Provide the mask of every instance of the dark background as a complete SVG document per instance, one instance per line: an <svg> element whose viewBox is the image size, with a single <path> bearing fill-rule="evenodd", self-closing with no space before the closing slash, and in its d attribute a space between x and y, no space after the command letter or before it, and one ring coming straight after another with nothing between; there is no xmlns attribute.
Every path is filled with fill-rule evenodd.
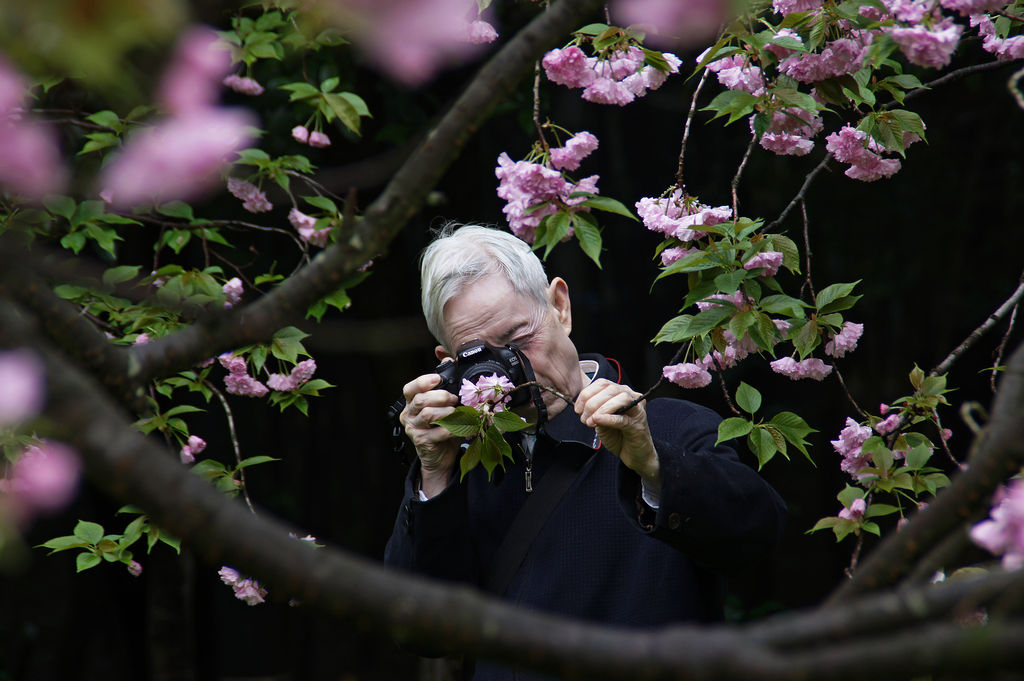
<svg viewBox="0 0 1024 681"><path fill-rule="evenodd" d="M815 286L864 279L857 291L865 297L847 317L866 326L858 350L838 363L851 391L869 411L910 391L907 374L916 362L927 371L937 364L1015 289L1021 270L1020 231L1024 115L1004 90L1011 68L1005 67L950 84L916 98L910 105L928 124L928 143L912 146L899 175L870 185L845 178L836 163L814 183L807 200ZM526 86L477 133L424 208L375 263L372 276L351 293L354 303L344 314L327 314L323 324L303 323L320 376L338 386L311 402L309 419L293 411L280 415L260 401L232 397L244 455L268 454L283 460L251 469L247 478L256 504L332 545L369 557L381 557L399 501L406 460L394 453L384 408L400 395L402 383L434 366L433 344L419 315L416 258L434 228L447 220L504 225L492 170L501 151L523 158L534 136L519 112L529 108ZM215 567L196 563L186 550L180 560L163 544L139 559L146 571L137 580L110 563L75 576L73 551L50 557L33 548L19 567L0 576L0 679L373 679L413 678L416 659L347 622L329 621L275 593L268 604L249 608L218 580ZM837 545L831 533L804 534L819 517L837 513L835 494L847 483L830 444L853 412L836 381L794 383L767 370L766 362L750 359L726 374L733 389L742 379L763 391L766 413L795 409L820 431L811 435L813 465L798 455L788 462L777 456L762 472L789 502L789 529L777 553L733 576L729 617L742 619L817 603L844 578L854 539ZM619 358L638 389L652 385L674 349L648 343L663 323L677 312L686 282L678 277L651 285L658 271L652 257L659 236L624 218L601 214L605 248L600 271L571 243L556 248L546 267L571 285L576 346ZM599 173L602 193L631 205L641 197L659 194L673 182L683 123L696 80L674 75L662 89L623 109L589 104L565 88L545 87L545 104L554 122L574 131L589 129L602 144L579 174ZM370 73L347 73L375 113L362 141L337 139L333 148L311 156L324 169L320 178L340 194L356 185L361 206L372 200L403 153L403 144L456 92L469 70L446 73L427 91L397 91ZM729 184L749 140L745 122L726 128L698 113L686 157L688 189L710 205L730 203ZM742 214L774 220L824 153L822 138L808 158L778 157L756 148L739 189ZM950 375L952 407L941 415L955 433L950 446L963 458L971 436L955 411L963 401L991 402L987 372L1005 323L962 358ZM120 529L128 521L112 515L118 506L85 484L76 503L59 516L39 520L25 539L28 547L67 533L79 517ZM205 455L230 460L230 447L218 404L190 424L210 442ZM658 394L693 399L725 413L719 386L696 391L665 387ZM278 133L270 153L298 153L287 137L288 116L264 122ZM961 46L954 66L982 59L977 43ZM782 226L803 248L798 210ZM721 89L710 81L701 97L702 106ZM280 196L273 218L284 225L286 207ZM257 240L257 249L266 255L281 245ZM237 205L223 200L210 211L237 211ZM838 115L827 115L827 132L840 126ZM145 241L123 247L136 248L145 262Z"/></svg>

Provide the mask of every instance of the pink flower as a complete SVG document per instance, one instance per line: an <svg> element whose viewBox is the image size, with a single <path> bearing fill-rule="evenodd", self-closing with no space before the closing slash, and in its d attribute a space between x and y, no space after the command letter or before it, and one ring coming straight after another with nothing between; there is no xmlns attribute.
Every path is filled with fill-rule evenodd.
<svg viewBox="0 0 1024 681"><path fill-rule="evenodd" d="M875 430L880 435L885 435L890 433L897 429L901 422L901 416L897 413L893 413L884 420L874 425Z"/></svg>
<svg viewBox="0 0 1024 681"><path fill-rule="evenodd" d="M783 261L783 253L775 251L763 251L756 254L743 264L744 269L749 270L764 268L764 271L760 273L760 276L772 277L776 275Z"/></svg>
<svg viewBox="0 0 1024 681"><path fill-rule="evenodd" d="M316 229L317 219L304 213L293 207L289 213L288 219L292 226L296 229L303 240L311 244L323 248L326 244L331 232L330 228Z"/></svg>
<svg viewBox="0 0 1024 681"><path fill-rule="evenodd" d="M243 601L248 605L252 606L264 603L267 593L266 589L261 586L256 580L249 578L245 578L236 582L233 586L235 597Z"/></svg>
<svg viewBox="0 0 1024 681"><path fill-rule="evenodd" d="M768 128L763 134L759 143L764 148L780 155L791 155L802 156L809 152L814 146L812 138L824 128L821 118L814 113L805 111L794 107L780 110L774 113ZM753 129L754 117L750 118L751 131Z"/></svg>
<svg viewBox="0 0 1024 681"><path fill-rule="evenodd" d="M740 55L733 55L728 57L711 62L706 65L707 70L716 73L719 82L728 89L744 91L758 97L765 92L765 85L761 69L755 66L750 65L747 57ZM704 55L698 56L698 63Z"/></svg>
<svg viewBox="0 0 1024 681"><path fill-rule="evenodd" d="M794 50L777 44L769 43L764 47L777 57L780 61L793 54ZM802 38L796 32L789 28L781 28L775 35L773 41L782 38L788 38L794 40L803 46Z"/></svg>
<svg viewBox="0 0 1024 681"><path fill-rule="evenodd" d="M880 403L879 408L879 413L884 416L885 415L889 412L890 406L884 403Z"/></svg>
<svg viewBox="0 0 1024 681"><path fill-rule="evenodd" d="M129 137L124 148L101 173L99 185L112 191L115 207L128 208L135 204L153 200L166 201L174 199L187 200L204 194L218 183L222 170L231 162L235 151L249 145L252 140L251 129L256 121L249 112L224 109L208 109L166 119L154 127L142 130Z"/></svg>
<svg viewBox="0 0 1024 681"><path fill-rule="evenodd" d="M237 356L228 353L224 353L217 358L220 364L232 374L246 374L248 370L246 360L242 357Z"/></svg>
<svg viewBox="0 0 1024 681"><path fill-rule="evenodd" d="M308 143L310 132L305 126L297 125L291 131L292 137L297 141L301 143Z"/></svg>
<svg viewBox="0 0 1024 681"><path fill-rule="evenodd" d="M1001 9L1007 5L1006 0L939 0L942 7L959 12L961 16L973 15L985 12Z"/></svg>
<svg viewBox="0 0 1024 681"><path fill-rule="evenodd" d="M870 144L866 133L845 125L839 132L830 134L826 139L826 148L838 161L851 164L845 173L848 177L865 181L873 181L882 177L889 177L900 169L900 162L896 159L884 159L869 148Z"/></svg>
<svg viewBox="0 0 1024 681"><path fill-rule="evenodd" d="M940 68L948 65L959 41L963 26L954 22L949 17L929 29L923 26L901 27L889 28L888 32L901 49L910 62L920 66Z"/></svg>
<svg viewBox="0 0 1024 681"><path fill-rule="evenodd" d="M265 91L262 85L255 80L249 77L243 77L236 74L231 74L223 79L223 84L238 93L253 96L259 96Z"/></svg>
<svg viewBox="0 0 1024 681"><path fill-rule="evenodd" d="M219 38L214 30L204 26L197 26L189 29L178 41L174 56L163 74L157 97L162 108L175 115L189 115L214 106L217 102L222 78L229 72L231 61L227 47L219 45Z"/></svg>
<svg viewBox="0 0 1024 681"><path fill-rule="evenodd" d="M870 455L863 454L862 445L873 434L870 427L860 425L851 418L847 418L845 428L840 432L838 440L831 441L833 448L844 458L840 465L843 471L858 479L858 471L872 464Z"/></svg>
<svg viewBox="0 0 1024 681"><path fill-rule="evenodd" d="M556 169L569 170L575 170L579 168L581 160L598 148L598 139L591 133L584 131L578 133L569 139L563 147L551 149L550 158L552 167Z"/></svg>
<svg viewBox="0 0 1024 681"><path fill-rule="evenodd" d="M784 15L796 12L805 12L819 8L823 4L822 0L773 0L772 7L779 14Z"/></svg>
<svg viewBox="0 0 1024 681"><path fill-rule="evenodd" d="M242 281L237 276L225 282L222 288L225 298L225 307L229 308L240 302L244 291Z"/></svg>
<svg viewBox="0 0 1024 681"><path fill-rule="evenodd" d="M183 446L180 452L180 459L183 464L189 464L194 463L196 455L205 450L207 443L201 438L192 434L188 439L187 444Z"/></svg>
<svg viewBox="0 0 1024 681"><path fill-rule="evenodd" d="M265 396L268 392L267 386L247 374L230 374L224 378L226 391L231 394L242 396L261 398Z"/></svg>
<svg viewBox="0 0 1024 681"><path fill-rule="evenodd" d="M126 567L128 572L134 577L138 577L142 574L143 570L142 565L133 559Z"/></svg>
<svg viewBox="0 0 1024 681"><path fill-rule="evenodd" d="M278 391L292 391L296 390L303 384L310 380L316 369L316 364L312 358L296 364L288 376L275 373L268 378L267 385L270 389Z"/></svg>
<svg viewBox="0 0 1024 681"><path fill-rule="evenodd" d="M585 53L578 47L574 45L566 48L551 50L542 58L542 64L548 79L555 83L572 88L587 87L597 78L596 74L589 65Z"/></svg>
<svg viewBox="0 0 1024 681"><path fill-rule="evenodd" d="M848 321L844 323L840 332L827 342L824 350L827 355L838 358L845 356L848 352L852 352L857 346L858 341L863 332L863 324L859 324Z"/></svg>
<svg viewBox="0 0 1024 681"><path fill-rule="evenodd" d="M858 498L853 500L848 508L845 507L839 512L838 517L853 521L861 521L866 510L866 501L862 498Z"/></svg>
<svg viewBox="0 0 1024 681"><path fill-rule="evenodd" d="M698 251L700 249L692 248L673 247L664 249L660 255L663 266L668 266L686 256Z"/></svg>
<svg viewBox="0 0 1024 681"><path fill-rule="evenodd" d="M323 148L331 146L331 140L325 133L318 131L314 131L309 134L308 144L313 147L318 148Z"/></svg>
<svg viewBox="0 0 1024 681"><path fill-rule="evenodd" d="M970 535L973 541L995 555L1002 555L1002 567L1010 571L1024 566L1024 480L1013 480L1009 488L1000 488L996 493L993 500L994 504L989 519L974 525L970 531Z"/></svg>
<svg viewBox="0 0 1024 681"><path fill-rule="evenodd" d="M608 77L599 77L583 90L582 98L593 103L623 106L632 102L636 96L634 92L621 82Z"/></svg>
<svg viewBox="0 0 1024 681"><path fill-rule="evenodd" d="M833 367L816 358L808 358L801 361L797 361L790 357L784 357L770 363L771 369L777 373L787 376L792 380L797 380L809 378L820 381L830 374Z"/></svg>
<svg viewBox="0 0 1024 681"><path fill-rule="evenodd" d="M41 360L29 350L18 350L0 352L0 427L17 423L31 417L40 411L43 405L45 396L45 369Z"/></svg>
<svg viewBox="0 0 1024 681"><path fill-rule="evenodd" d="M30 119L18 120L8 117L8 112L0 111L0 186L27 197L38 197L62 191L66 181L66 174L61 157L56 134L53 128Z"/></svg>
<svg viewBox="0 0 1024 681"><path fill-rule="evenodd" d="M236 570L227 566L222 566L218 573L225 584L232 586L237 583L240 578L240 573Z"/></svg>
<svg viewBox="0 0 1024 681"><path fill-rule="evenodd" d="M472 44L485 44L490 43L497 39L498 33L491 24L486 21L478 19L469 23L467 29L465 40Z"/></svg>
<svg viewBox="0 0 1024 681"><path fill-rule="evenodd" d="M663 376L672 382L685 388L699 388L707 386L711 381L711 374L703 367L693 363L681 363L675 365L665 366L663 369Z"/></svg>
<svg viewBox="0 0 1024 681"><path fill-rule="evenodd" d="M272 210L273 206L262 191L257 187L251 183L234 177L229 177L227 181L227 188L231 194L243 201L243 208L248 211L253 213L266 212Z"/></svg>
<svg viewBox="0 0 1024 681"><path fill-rule="evenodd" d="M43 440L40 444L26 448L14 463L6 487L18 515L25 519L36 513L58 511L67 505L74 497L82 467L77 453L72 449L59 443Z"/></svg>
<svg viewBox="0 0 1024 681"><path fill-rule="evenodd" d="M819 53L799 53L791 55L779 64L779 71L803 83L812 83L831 78L852 73L859 69L863 61L865 47L853 39L843 38L830 43Z"/></svg>
<svg viewBox="0 0 1024 681"><path fill-rule="evenodd" d="M729 7L728 3L720 0L617 0L612 5L613 20L624 26L637 24L647 31L646 40L653 45L681 45L688 46L698 44L714 36L724 19Z"/></svg>
<svg viewBox="0 0 1024 681"><path fill-rule="evenodd" d="M668 197L646 197L639 200L635 205L638 215L649 230L660 232L685 242L701 238L706 233L692 228L707 225L714 225L731 219L731 209L727 206L711 208L701 203L692 197L684 196L682 190L677 189Z"/></svg>
<svg viewBox="0 0 1024 681"><path fill-rule="evenodd" d="M1005 39L1000 38L990 17L983 14L977 14L970 17L970 25L978 28L979 35L983 38L982 46L984 50L994 54L1000 59L1015 59L1024 58L1024 34Z"/></svg>
<svg viewBox="0 0 1024 681"><path fill-rule="evenodd" d="M940 437L945 443L951 438L953 434L952 430L948 428L944 428L940 433Z"/></svg>
<svg viewBox="0 0 1024 681"><path fill-rule="evenodd" d="M570 198L571 194L579 192L597 193L598 176L590 176L574 184L565 179L561 173L540 164L523 161L513 162L506 152L499 154L495 175L499 179L498 196L508 201L503 209L513 233L525 241L532 242L538 225L543 218L562 209L589 211L588 207L580 206L586 197ZM539 208L534 207L547 203Z"/></svg>
<svg viewBox="0 0 1024 681"><path fill-rule="evenodd" d="M499 376L495 373L488 376L481 376L475 384L467 379L463 379L459 394L462 404L481 411L489 410L495 412L503 411L510 394L515 386L505 375Z"/></svg>
<svg viewBox="0 0 1024 681"><path fill-rule="evenodd" d="M141 345L149 343L152 339L148 334L144 332L137 335L133 342L133 345Z"/></svg>

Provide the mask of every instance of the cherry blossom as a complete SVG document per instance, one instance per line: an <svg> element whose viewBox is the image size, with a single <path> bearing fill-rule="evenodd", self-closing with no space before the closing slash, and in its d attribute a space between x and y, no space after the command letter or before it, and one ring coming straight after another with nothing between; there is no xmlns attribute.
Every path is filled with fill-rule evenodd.
<svg viewBox="0 0 1024 681"><path fill-rule="evenodd" d="M973 541L995 555L1002 555L1002 566L1009 571L1024 567L1024 480L1019 479L1012 482L1008 488L1000 488L993 499L994 505L988 519L974 525L969 532Z"/></svg>
<svg viewBox="0 0 1024 681"><path fill-rule="evenodd" d="M853 179L858 179L864 181L872 181L895 174L901 167L900 161L896 159L884 159L876 152L869 148L868 136L865 132L845 125L839 132L830 134L826 139L826 148L838 161L851 164L844 174Z"/></svg>
<svg viewBox="0 0 1024 681"><path fill-rule="evenodd" d="M142 574L143 570L142 565L133 559L126 567L128 572L134 577L138 577Z"/></svg>
<svg viewBox="0 0 1024 681"><path fill-rule="evenodd" d="M236 74L232 74L223 79L223 84L236 92L250 96L259 96L265 91L262 85L252 78L240 76Z"/></svg>
<svg viewBox="0 0 1024 681"><path fill-rule="evenodd" d="M225 298L225 308L229 308L235 305L241 301L244 290L241 278L235 277L225 282L222 288Z"/></svg>
<svg viewBox="0 0 1024 681"><path fill-rule="evenodd" d="M227 181L227 188L231 194L243 201L243 208L248 211L254 213L267 212L273 209L273 205L259 188L250 182L233 177L229 177Z"/></svg>
<svg viewBox="0 0 1024 681"><path fill-rule="evenodd" d="M954 22L950 17L928 29L922 25L889 28L888 32L910 62L920 66L939 68L948 65L959 41L963 26Z"/></svg>
<svg viewBox="0 0 1024 681"><path fill-rule="evenodd" d="M468 25L465 40L472 44L483 44L490 43L497 39L498 33L491 24L484 20L479 19L473 21Z"/></svg>
<svg viewBox="0 0 1024 681"><path fill-rule="evenodd" d="M218 358L222 366L230 372L224 379L226 391L231 394L260 398L265 396L269 391L265 385L248 374L247 362L243 358L232 355L222 355Z"/></svg>
<svg viewBox="0 0 1024 681"><path fill-rule="evenodd" d="M779 64L779 71L803 83L811 83L855 72L860 69L864 56L865 46L850 38L841 38L830 43L819 53L797 53L788 57Z"/></svg>
<svg viewBox="0 0 1024 681"><path fill-rule="evenodd" d="M327 134L320 131L314 131L309 134L308 141L309 145L316 148L325 148L331 146L331 141Z"/></svg>
<svg viewBox="0 0 1024 681"><path fill-rule="evenodd" d="M719 83L728 89L747 92L758 97L765 92L765 84L762 71L759 67L751 65L747 57L743 55L734 55L710 62L706 66L707 70L715 73ZM703 60L706 51L697 57L698 63Z"/></svg>
<svg viewBox="0 0 1024 681"><path fill-rule="evenodd" d="M157 95L158 101L164 110L175 115L186 115L210 108L217 104L222 81L230 70L231 62L229 53L225 46L219 44L219 38L213 29L203 26L196 26L187 30L178 41L173 56L162 77Z"/></svg>
<svg viewBox="0 0 1024 681"><path fill-rule="evenodd" d="M899 426L901 422L901 416L897 413L893 413L884 420L874 425L875 431L880 435L886 435L896 430Z"/></svg>
<svg viewBox="0 0 1024 681"><path fill-rule="evenodd" d="M195 435L191 435L188 439L187 444L183 446L180 452L180 459L183 464L190 464L195 462L195 455L200 453L205 450L207 443L200 437Z"/></svg>
<svg viewBox="0 0 1024 681"><path fill-rule="evenodd" d="M841 331L826 343L824 351L827 355L838 358L844 357L848 352L852 352L857 346L858 341L863 332L863 324L846 321L843 325Z"/></svg>
<svg viewBox="0 0 1024 681"><path fill-rule="evenodd" d="M236 570L227 566L222 566L218 573L224 583L232 587L235 597L251 606L260 604L264 602L268 592L255 579L249 578L242 578L240 573Z"/></svg>
<svg viewBox="0 0 1024 681"><path fill-rule="evenodd" d="M759 274L768 277L775 276L783 262L783 253L776 251L763 251L756 254L743 264L744 269L751 270L761 268L765 270Z"/></svg>
<svg viewBox="0 0 1024 681"><path fill-rule="evenodd" d="M297 141L304 144L308 143L310 132L305 126L299 125L292 128L291 133L292 137Z"/></svg>
<svg viewBox="0 0 1024 681"><path fill-rule="evenodd" d="M316 229L317 219L302 212L296 208L292 208L288 216L289 223L296 229L299 234L301 239L315 246L324 247L327 242L331 232L330 228Z"/></svg>
<svg viewBox="0 0 1024 681"><path fill-rule="evenodd" d="M809 378L820 381L829 375L832 371L833 367L816 358L808 358L797 362L791 357L784 357L770 363L771 369L775 372L788 377L792 380L798 380Z"/></svg>
<svg viewBox="0 0 1024 681"><path fill-rule="evenodd" d="M678 385L685 388L699 388L704 387L710 384L712 378L710 373L702 366L695 363L682 363L663 367L662 373L665 378Z"/></svg>
<svg viewBox="0 0 1024 681"><path fill-rule="evenodd" d="M288 376L275 373L270 375L267 381L267 385L270 389L280 391L292 391L296 390L303 384L309 381L316 369L316 362L311 358L297 363Z"/></svg>
<svg viewBox="0 0 1024 681"><path fill-rule="evenodd" d="M52 513L65 507L74 498L82 468L77 452L66 445L43 439L39 444L27 447L12 465L9 477L0 481L0 492L6 493L3 498L10 514L18 525L27 524L35 514Z"/></svg>
<svg viewBox="0 0 1024 681"><path fill-rule="evenodd" d="M666 46L677 45L694 45L713 37L722 23L729 6L727 0L616 0L611 7L613 17L624 25L638 25L647 31L646 41L654 45Z"/></svg>
<svg viewBox="0 0 1024 681"><path fill-rule="evenodd" d="M645 65L645 53L637 46L616 50L598 57L587 57L579 47L573 46L549 51L541 61L548 78L553 82L572 88L584 88L582 98L590 102L623 106L663 84L669 74L678 72L681 61L671 53L661 54L668 66L667 73L651 65Z"/></svg>
<svg viewBox="0 0 1024 681"><path fill-rule="evenodd" d="M480 411L502 412L505 408L505 404L515 386L505 375L499 376L495 373L488 376L481 376L475 383L463 378L459 393L460 400L463 405L472 407Z"/></svg>
<svg viewBox="0 0 1024 681"><path fill-rule="evenodd" d="M773 9L779 14L784 15L796 12L804 12L816 9L822 6L824 0L773 0L772 5Z"/></svg>
<svg viewBox="0 0 1024 681"><path fill-rule="evenodd" d="M849 507L845 507L839 511L838 517L853 521L858 521L862 520L866 509L866 501L862 498L857 498L852 501Z"/></svg>
<svg viewBox="0 0 1024 681"><path fill-rule="evenodd" d="M872 464L870 455L865 455L862 450L862 445L872 434L872 429L867 426L862 426L852 419L848 417L846 421L846 427L841 431L837 440L830 441L833 447L843 458L839 468L859 480L858 471Z"/></svg>
<svg viewBox="0 0 1024 681"><path fill-rule="evenodd" d="M823 129L823 122L817 114L793 107L774 111L768 127L761 137L759 143L762 147L779 155L790 155L801 156L806 154L812 150L814 145L812 138ZM750 117L750 124L752 132L754 125L754 117Z"/></svg>
<svg viewBox="0 0 1024 681"><path fill-rule="evenodd" d="M598 148L598 139L592 134L583 130L567 140L563 147L551 149L550 156L551 166L556 169L565 170L578 170L581 160Z"/></svg>
<svg viewBox="0 0 1024 681"><path fill-rule="evenodd" d="M42 408L45 396L45 376L43 363L36 355L27 350L13 350L0 353L0 427L17 423L33 416Z"/></svg>
<svg viewBox="0 0 1024 681"><path fill-rule="evenodd" d="M676 188L669 197L645 197L636 202L635 207L643 223L649 230L660 232L685 242L701 238L706 233L693 228L705 225L717 225L732 218L732 210L727 206L712 208L701 203L692 197L685 196L681 189Z"/></svg>

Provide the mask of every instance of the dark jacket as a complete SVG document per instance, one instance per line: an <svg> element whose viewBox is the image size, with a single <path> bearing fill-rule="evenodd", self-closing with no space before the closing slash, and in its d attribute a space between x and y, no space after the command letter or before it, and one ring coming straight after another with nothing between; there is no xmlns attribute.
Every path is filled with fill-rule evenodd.
<svg viewBox="0 0 1024 681"><path fill-rule="evenodd" d="M533 454L534 479L537 484L554 456L568 456L586 463L532 543L520 567L502 596L521 606L613 625L651 626L684 621L711 621L721 617L722 571L762 554L777 542L783 526L786 506L774 490L729 447L715 444L720 417L704 407L677 399L654 399L647 404L648 421L659 459L662 484L660 504L656 512L641 501L641 479L599 443L594 430L584 426L571 407L564 410L539 433ZM384 557L387 563L437 578L481 585L491 568L495 551L526 498L523 453L510 435L516 460L489 480L481 465L428 501L418 501L418 463L409 473L401 508ZM511 679L511 672L479 664L474 679ZM616 380L617 372L604 357L585 356L599 360L598 377Z"/></svg>

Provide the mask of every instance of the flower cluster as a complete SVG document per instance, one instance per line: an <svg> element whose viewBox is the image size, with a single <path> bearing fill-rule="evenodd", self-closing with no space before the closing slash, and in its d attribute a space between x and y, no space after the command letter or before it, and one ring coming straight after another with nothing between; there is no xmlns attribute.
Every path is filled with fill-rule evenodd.
<svg viewBox="0 0 1024 681"><path fill-rule="evenodd" d="M497 39L498 34L494 27L486 21L481 19L478 19L471 22L467 25L464 40L471 44L485 44L490 43Z"/></svg>
<svg viewBox="0 0 1024 681"><path fill-rule="evenodd" d="M225 296L225 308L232 307L240 302L244 291L243 285L240 278L234 277L223 284L222 289Z"/></svg>
<svg viewBox="0 0 1024 681"><path fill-rule="evenodd" d="M885 419L874 425L875 431L880 435L886 435L896 430L900 425L902 421L900 414L896 413L891 414Z"/></svg>
<svg viewBox="0 0 1024 681"><path fill-rule="evenodd" d="M983 49L995 55L1002 60L1017 59L1024 58L1024 35L1019 35L1004 39L999 37L995 25L990 17L984 14L978 14L970 16L970 26L978 28L978 33L983 40L982 45Z"/></svg>
<svg viewBox="0 0 1024 681"><path fill-rule="evenodd" d="M848 417L846 421L846 427L840 432L838 440L831 441L832 447L844 458L839 466L842 470L859 481L858 471L872 464L870 455L864 454L862 450L863 443L872 435L872 429L867 426L862 426L852 419Z"/></svg>
<svg viewBox="0 0 1024 681"><path fill-rule="evenodd" d="M317 148L323 148L328 147L332 144L329 136L319 130L309 131L306 126L300 125L294 127L291 131L292 137L299 142Z"/></svg>
<svg viewBox="0 0 1024 681"><path fill-rule="evenodd" d="M242 578L238 571L228 566L223 566L218 572L222 581L226 584L232 587L235 597L251 606L257 605L265 602L267 591L255 579L249 578Z"/></svg>
<svg viewBox="0 0 1024 681"><path fill-rule="evenodd" d="M808 378L821 381L832 372L833 367L816 358L808 358L798 361L790 357L784 357L770 363L771 369L775 372L788 377L792 380L797 380Z"/></svg>
<svg viewBox="0 0 1024 681"><path fill-rule="evenodd" d="M728 206L710 207L700 203L696 198L688 196L678 187L669 197L645 197L636 202L635 207L643 223L649 230L663 233L667 236L686 242L701 238L706 233L694 228L706 225L712 226L732 219L732 210Z"/></svg>
<svg viewBox="0 0 1024 681"><path fill-rule="evenodd" d="M770 277L776 275L783 262L784 256L783 252L773 251L762 251L756 254L743 264L745 270L763 269L762 276Z"/></svg>
<svg viewBox="0 0 1024 681"><path fill-rule="evenodd" d="M910 62L920 66L940 68L948 65L959 41L963 26L954 22L951 18L947 18L929 27L920 24L914 26L889 28L888 32Z"/></svg>
<svg viewBox="0 0 1024 681"><path fill-rule="evenodd" d="M461 403L482 412L499 412L503 411L512 391L516 387L505 375L499 376L495 373L488 376L481 376L475 383L463 378L459 393Z"/></svg>
<svg viewBox="0 0 1024 681"><path fill-rule="evenodd" d="M216 107L217 92L230 66L229 54L218 46L218 35L210 28L194 28L183 37L161 83L158 98L171 115L153 126L139 130L127 139L123 150L106 165L100 177L99 185L114 206L126 208L151 200L188 200L199 196L215 185L223 170L233 159L237 150L249 145L257 122L251 112Z"/></svg>
<svg viewBox="0 0 1024 681"><path fill-rule="evenodd" d="M268 387L248 374L247 363L245 359L226 352L218 357L220 364L229 371L229 375L225 377L225 388L228 393L237 395L261 398L268 394Z"/></svg>
<svg viewBox="0 0 1024 681"><path fill-rule="evenodd" d="M588 207L579 205L586 200L585 196L571 197L575 193L598 193L597 183L599 176L593 175L574 183L564 177L562 173L539 163L524 161L513 162L506 152L499 154L495 175L499 179L498 196L508 202L503 209L511 229L520 239L532 243L541 220L546 216L561 211L589 211ZM577 163L597 145L597 139L589 133L580 133L572 138L563 150L552 150L552 156L558 151L559 162Z"/></svg>
<svg viewBox="0 0 1024 681"><path fill-rule="evenodd" d="M227 188L231 194L243 201L243 208L248 211L254 213L267 212L273 209L273 205L259 188L250 182L233 177L229 177L227 181Z"/></svg>
<svg viewBox="0 0 1024 681"><path fill-rule="evenodd" d="M838 358L844 357L848 352L852 352L857 346L858 341L863 333L863 324L846 321L843 325L841 331L833 336L826 344L824 350L827 355Z"/></svg>
<svg viewBox="0 0 1024 681"><path fill-rule="evenodd" d="M706 66L707 70L715 73L720 84L728 89L746 92L758 97L765 92L765 84L762 71L759 67L750 65L748 58L742 55L734 55L710 62ZM707 50L697 57L698 64L706 56Z"/></svg>
<svg viewBox="0 0 1024 681"><path fill-rule="evenodd" d="M562 147L550 149L550 163L553 168L560 170L577 170L582 160L598 148L599 144L598 139L588 131L583 131L572 136Z"/></svg>
<svg viewBox="0 0 1024 681"><path fill-rule="evenodd" d="M988 519L973 526L969 534L973 541L995 555L1002 555L1002 566L1009 571L1024 567L1024 480L1018 479L1013 482L1008 489L1002 488L995 494L995 505Z"/></svg>
<svg viewBox="0 0 1024 681"><path fill-rule="evenodd" d="M183 464L191 464L195 462L195 455L204 451L207 445L206 441L195 435L190 435L187 442L180 451L180 459Z"/></svg>
<svg viewBox="0 0 1024 681"><path fill-rule="evenodd" d="M231 74L223 79L222 84L234 91L243 94L250 96L258 96L263 94L264 90L263 86L255 80L249 77L245 77L235 74Z"/></svg>
<svg viewBox="0 0 1024 681"><path fill-rule="evenodd" d="M317 229L317 219L302 212L296 208L292 208L288 215L288 219L290 223L296 230L302 240L312 245L323 248L326 245L331 232L330 228Z"/></svg>
<svg viewBox="0 0 1024 681"><path fill-rule="evenodd" d="M880 154L883 150L867 133L845 125L841 130L826 137L826 148L839 162L851 164L844 174L850 178L865 181L873 181L883 177L890 177L901 168L900 160L883 158ZM905 145L918 139L916 135L905 134Z"/></svg>
<svg viewBox="0 0 1024 681"><path fill-rule="evenodd" d="M582 98L590 102L623 106L661 86L670 74L677 73L681 62L673 53L661 54L668 65L667 72L647 63L644 51L635 45L612 51L597 57L588 57L576 44L565 48L548 51L542 60L546 75L552 82L572 88L583 88Z"/></svg>
<svg viewBox="0 0 1024 681"><path fill-rule="evenodd" d="M814 147L813 139L824 127L821 118L817 114L793 107L774 111L768 127L761 137L759 144L765 149L779 155L788 155L801 156L810 152ZM754 117L751 117L750 126L753 131Z"/></svg>
<svg viewBox="0 0 1024 681"><path fill-rule="evenodd" d="M276 373L271 374L267 381L267 385L270 389L280 391L293 391L298 389L302 385L311 379L316 370L316 362L311 358L296 364L288 376Z"/></svg>
<svg viewBox="0 0 1024 681"><path fill-rule="evenodd" d="M789 56L779 64L779 71L802 83L812 83L831 78L853 73L859 70L863 61L866 46L851 38L841 38L827 44L820 53L796 53Z"/></svg>

